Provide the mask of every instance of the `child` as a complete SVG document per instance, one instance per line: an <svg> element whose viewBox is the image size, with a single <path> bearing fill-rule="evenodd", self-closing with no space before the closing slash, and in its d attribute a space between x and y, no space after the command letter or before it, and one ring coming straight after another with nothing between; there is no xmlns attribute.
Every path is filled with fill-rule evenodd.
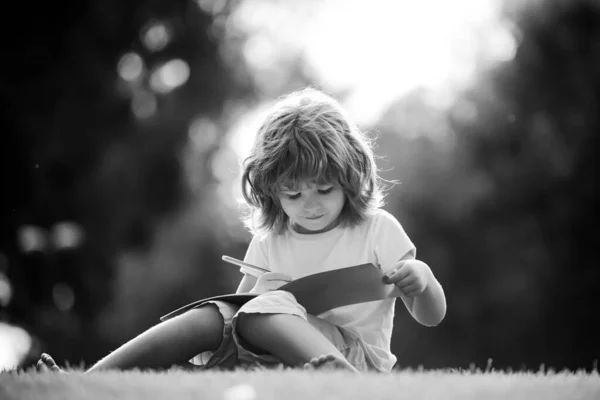
<svg viewBox="0 0 600 400"><path fill-rule="evenodd" d="M390 350L395 298L336 308L320 315L309 315L290 293L275 289L286 281L319 272L372 262L385 272L384 284L396 284L402 293L401 298L414 319L426 326L436 326L445 317L446 307L444 292L428 265L415 259L416 249L397 220L381 208L382 194L370 142L347 118L343 109L334 99L316 89L308 88L282 98L260 128L250 155L244 162L242 181L243 195L251 210L244 221L254 234L243 261L267 269L281 280L275 287L261 286L266 280L245 273L236 292L241 293L252 291L264 293L240 307L218 301L203 305L155 326L102 359L89 370L168 367L189 360L206 368L216 367L229 368L246 364L301 366L311 368L329 366L351 370L389 372L397 360ZM59 370L50 357L44 354L38 364L42 367Z"/></svg>

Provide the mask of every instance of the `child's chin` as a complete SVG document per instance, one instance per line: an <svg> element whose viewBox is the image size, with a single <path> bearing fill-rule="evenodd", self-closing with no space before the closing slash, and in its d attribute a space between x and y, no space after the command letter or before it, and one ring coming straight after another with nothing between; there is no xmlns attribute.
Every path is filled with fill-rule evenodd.
<svg viewBox="0 0 600 400"><path fill-rule="evenodd" d="M303 222L302 224L296 223L293 224L293 227L296 232L301 233L308 234L313 233L317 233L322 230L325 226L322 224L309 223Z"/></svg>
<svg viewBox="0 0 600 400"><path fill-rule="evenodd" d="M327 231L332 229L336 226L333 225L331 221L323 219L317 219L319 220L314 220L309 223L299 224L303 229L311 233L318 233L323 231Z"/></svg>

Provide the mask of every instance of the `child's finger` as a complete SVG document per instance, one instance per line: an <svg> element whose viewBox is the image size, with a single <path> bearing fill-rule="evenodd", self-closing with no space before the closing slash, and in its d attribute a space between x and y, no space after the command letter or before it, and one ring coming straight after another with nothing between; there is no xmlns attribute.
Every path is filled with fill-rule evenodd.
<svg viewBox="0 0 600 400"><path fill-rule="evenodd" d="M398 287L401 289L402 289L412 284L416 281L414 276L410 275L408 275L403 278L399 279L394 282L393 283Z"/></svg>
<svg viewBox="0 0 600 400"><path fill-rule="evenodd" d="M418 283L414 282L413 282L408 285L407 285L402 288L401 289L403 293L408 294L414 291L418 291L419 290L419 286Z"/></svg>
<svg viewBox="0 0 600 400"><path fill-rule="evenodd" d="M410 272L410 271L401 267L385 274L384 279L386 281L389 283L396 283L404 279L409 276Z"/></svg>
<svg viewBox="0 0 600 400"><path fill-rule="evenodd" d="M262 274L258 279L256 283L250 293L255 293L260 294L279 289L282 286L292 281L293 280L291 276L283 273L270 272Z"/></svg>

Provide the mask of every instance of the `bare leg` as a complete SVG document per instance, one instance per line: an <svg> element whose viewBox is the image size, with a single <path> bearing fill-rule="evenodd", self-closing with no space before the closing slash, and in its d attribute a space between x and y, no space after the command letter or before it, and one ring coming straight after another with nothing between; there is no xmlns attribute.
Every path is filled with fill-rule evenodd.
<svg viewBox="0 0 600 400"><path fill-rule="evenodd" d="M238 330L241 336L249 343L278 357L286 364L290 366L303 365L324 355L329 355L336 359L336 363L339 367L358 372L355 367L351 365L334 345L318 330L305 320L295 315L283 314L243 314L238 322Z"/></svg>
<svg viewBox="0 0 600 400"><path fill-rule="evenodd" d="M224 322L216 306L208 305L203 307L191 310L179 316L156 325L123 345L92 366L86 373L99 370L114 369L127 369L138 368L142 369L157 368L167 368L184 362L205 351L216 350L222 341L223 326ZM38 363L38 369L47 369L51 371L60 371L50 356L43 356Z"/></svg>

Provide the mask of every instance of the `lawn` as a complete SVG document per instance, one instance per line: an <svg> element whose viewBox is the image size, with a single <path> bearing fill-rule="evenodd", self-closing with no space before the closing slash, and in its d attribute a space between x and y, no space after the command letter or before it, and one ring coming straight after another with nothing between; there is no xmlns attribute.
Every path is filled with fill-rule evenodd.
<svg viewBox="0 0 600 400"><path fill-rule="evenodd" d="M597 372L523 373L506 373L500 372L478 373L443 371L399 371L388 375L378 374L365 374L357 375L340 371L319 371L281 370L220 372L192 372L173 370L167 372L113 371L84 375L77 371L65 374L26 372L0 372L0 399L4 400L105 399L165 399L172 400L189 399L250 400L343 399L347 400L410 399L483 399L487 400L500 399L543 399L547 400L586 399L600 400L600 377Z"/></svg>

